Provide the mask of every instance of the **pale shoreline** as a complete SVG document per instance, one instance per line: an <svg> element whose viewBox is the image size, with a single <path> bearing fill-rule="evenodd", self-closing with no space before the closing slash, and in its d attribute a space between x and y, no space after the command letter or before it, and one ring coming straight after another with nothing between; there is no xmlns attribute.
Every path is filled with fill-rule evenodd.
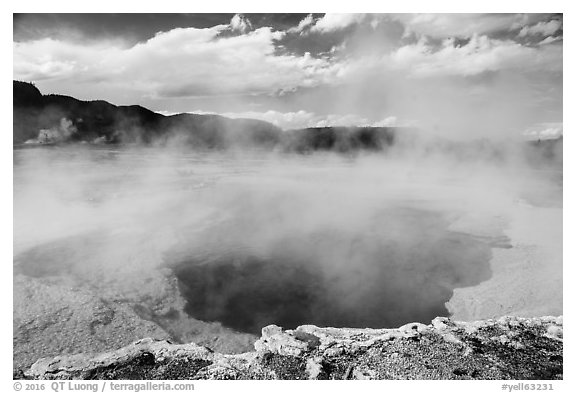
<svg viewBox="0 0 576 393"><path fill-rule="evenodd" d="M510 210L507 223L503 223L502 231L510 240L511 248L495 248L490 263L492 274L491 278L474 287L456 288L453 296L446 305L454 320L468 321L499 317L505 315L524 317L533 317L547 315L559 316L563 314L562 271L562 207L537 207L518 200Z"/></svg>

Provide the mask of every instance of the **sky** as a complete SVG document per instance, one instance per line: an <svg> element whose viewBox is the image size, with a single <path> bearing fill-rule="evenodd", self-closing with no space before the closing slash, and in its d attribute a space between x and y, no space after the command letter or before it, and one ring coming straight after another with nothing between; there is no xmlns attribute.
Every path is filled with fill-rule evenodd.
<svg viewBox="0 0 576 393"><path fill-rule="evenodd" d="M216 113L231 117L248 117L269 121L284 129L336 125L414 126L434 134L457 138L555 137L562 134L563 14L303 14L13 14L13 79L34 82L44 94L63 94L86 100L104 99L117 105L139 104L160 113Z"/></svg>

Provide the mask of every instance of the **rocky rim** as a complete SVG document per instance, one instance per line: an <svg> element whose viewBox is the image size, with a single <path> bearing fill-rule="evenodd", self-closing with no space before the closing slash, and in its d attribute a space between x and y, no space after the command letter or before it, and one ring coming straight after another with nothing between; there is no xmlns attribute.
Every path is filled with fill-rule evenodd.
<svg viewBox="0 0 576 393"><path fill-rule="evenodd" d="M39 379L135 379L139 380L214 379L441 379L532 379L547 380L563 378L563 316L530 318L508 317L472 322L459 322L444 318L435 318L430 325L411 323L396 329L321 328L308 324L286 332L274 324L263 328L261 337L255 344L255 351L234 355L222 354L195 344L173 344L165 340L144 339L114 351L95 355L81 354L40 359L27 370L16 372L14 378Z"/></svg>

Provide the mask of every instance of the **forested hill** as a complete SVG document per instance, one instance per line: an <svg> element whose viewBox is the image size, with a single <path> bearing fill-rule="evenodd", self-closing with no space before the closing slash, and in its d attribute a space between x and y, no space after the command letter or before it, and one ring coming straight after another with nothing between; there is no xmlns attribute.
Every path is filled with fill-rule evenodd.
<svg viewBox="0 0 576 393"><path fill-rule="evenodd" d="M13 108L14 114L13 141L14 145L26 143L68 143L79 142L116 144L125 143L189 146L193 148L222 149L238 147L249 147L301 152L322 150L343 152L357 150L380 150L393 143L397 129L390 127L333 127L311 128L283 131L271 123L253 119L232 119L217 115L183 114L165 116L138 105L126 106L117 106L105 101L82 101L72 97L59 95L44 95L31 83L13 81Z"/></svg>

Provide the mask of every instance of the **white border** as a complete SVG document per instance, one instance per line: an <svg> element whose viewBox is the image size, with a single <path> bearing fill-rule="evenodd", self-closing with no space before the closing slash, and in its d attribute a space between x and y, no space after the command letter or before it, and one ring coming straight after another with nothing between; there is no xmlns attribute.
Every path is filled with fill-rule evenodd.
<svg viewBox="0 0 576 393"><path fill-rule="evenodd" d="M574 277L574 248L575 236L573 203L576 199L572 180L575 167L574 157L570 155L572 147L571 135L574 122L573 115L574 109L573 87L576 86L573 75L575 68L572 11L576 2L569 0L526 1L518 0L486 0L473 4L469 2L449 0L420 1L410 0L378 2L374 0L356 0L348 2L292 0L287 2L257 1L253 0L206 2L187 0L166 0L159 2L104 0L89 3L69 0L21 0L2 3L1 21L3 52L12 54L11 28L12 24L12 13L53 12L128 12L141 13L190 12L264 12L268 13L293 12L517 12L564 12L564 79L564 122L565 140L565 164L564 200L569 202L564 207L564 296L565 332L564 381L554 381L555 391L567 391L569 386L576 386L571 370L574 370L574 340L571 335L573 323L572 302L574 291L570 278ZM4 303L10 311L1 325L1 349L2 359L0 371L3 378L0 385L3 391L13 391L11 379L12 331L10 321L12 313L12 195L12 149L11 142L12 62L2 60L3 74L1 89L2 93L2 133L7 137L1 147L2 209L2 264L1 285ZM289 391L297 389L357 389L381 392L383 388L395 391L428 391L432 390L484 392L501 391L501 383L490 381L451 382L447 381L383 381L339 383L323 382L247 382L221 383L214 381L196 381L196 390L202 390Z"/></svg>

